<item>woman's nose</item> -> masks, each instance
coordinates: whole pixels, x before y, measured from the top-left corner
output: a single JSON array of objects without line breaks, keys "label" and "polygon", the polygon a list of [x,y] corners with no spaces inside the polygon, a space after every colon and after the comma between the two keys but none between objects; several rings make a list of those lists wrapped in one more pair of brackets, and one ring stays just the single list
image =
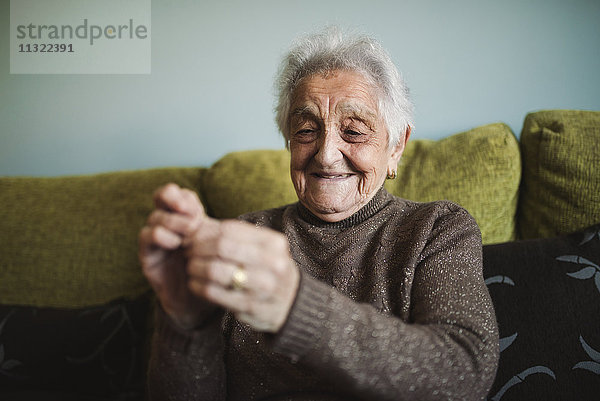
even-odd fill
[{"label": "woman's nose", "polygon": [[323,166],[331,166],[335,164],[339,160],[343,159],[343,155],[341,151],[340,145],[340,138],[331,132],[328,130],[322,134],[317,144],[318,148],[315,157],[316,161],[320,163]]}]

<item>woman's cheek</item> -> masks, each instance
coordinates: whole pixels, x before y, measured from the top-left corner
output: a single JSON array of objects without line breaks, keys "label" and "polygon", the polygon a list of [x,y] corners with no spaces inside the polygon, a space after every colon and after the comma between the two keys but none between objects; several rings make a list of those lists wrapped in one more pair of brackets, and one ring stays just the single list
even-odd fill
[{"label": "woman's cheek", "polygon": [[367,196],[372,193],[377,186],[377,167],[370,163],[366,162],[360,164],[359,166],[357,162],[355,165],[360,173],[360,180],[358,190],[360,195],[363,197]]},{"label": "woman's cheek", "polygon": [[299,171],[294,169],[292,169],[291,176],[292,182],[294,186],[298,196],[300,197],[304,194],[306,186],[306,182],[305,177],[303,171]]}]

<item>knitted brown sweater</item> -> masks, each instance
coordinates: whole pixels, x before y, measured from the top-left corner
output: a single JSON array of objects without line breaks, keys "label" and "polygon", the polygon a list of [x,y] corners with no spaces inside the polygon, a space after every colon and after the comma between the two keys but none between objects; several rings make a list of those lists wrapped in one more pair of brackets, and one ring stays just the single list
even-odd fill
[{"label": "knitted brown sweater", "polygon": [[179,330],[159,311],[148,378],[151,400],[419,400],[484,399],[493,381],[498,361],[498,334],[493,307],[482,277],[481,239],[477,225],[465,210],[449,202],[417,203],[393,197],[382,189],[369,204],[348,219],[335,223],[324,223],[299,204],[245,215],[242,219],[286,233],[291,253],[301,271],[301,282],[295,302],[283,328],[275,335],[256,332],[227,314],[215,315],[200,328],[187,332]]}]

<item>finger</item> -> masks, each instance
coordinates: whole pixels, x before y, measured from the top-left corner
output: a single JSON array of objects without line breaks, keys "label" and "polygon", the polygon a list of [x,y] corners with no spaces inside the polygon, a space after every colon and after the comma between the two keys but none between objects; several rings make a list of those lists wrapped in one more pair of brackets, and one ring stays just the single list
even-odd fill
[{"label": "finger", "polygon": [[206,215],[204,207],[201,202],[197,192],[191,190],[187,188],[182,188],[183,195],[196,211],[196,214],[203,216],[207,216]]},{"label": "finger", "polygon": [[172,232],[176,233],[183,236],[186,236],[191,234],[199,227],[201,218],[197,216],[190,216],[166,211],[162,209],[156,209],[150,215],[147,222],[149,226],[161,226]]},{"label": "finger", "polygon": [[194,258],[189,260],[187,267],[188,274],[192,279],[217,284],[225,288],[230,286],[232,281],[232,277],[235,271],[239,267],[231,263],[226,262],[220,259],[212,258]]},{"label": "finger", "polygon": [[185,242],[186,246],[191,244],[191,246],[188,250],[188,255],[190,256],[194,255],[192,249],[196,247],[206,246],[210,242],[214,242],[216,238],[220,236],[221,229],[220,228],[221,223],[217,220],[204,215],[198,219],[199,220],[197,229],[190,236],[186,237]]},{"label": "finger", "polygon": [[139,238],[139,245],[138,256],[141,263],[142,271],[145,276],[148,280],[155,291],[159,294],[162,292],[163,283],[165,282],[165,270],[160,268],[164,263],[166,252],[171,252],[171,249],[176,249],[181,239],[177,236],[172,237],[172,233],[165,231],[161,228],[154,228],[146,226],[141,230]]},{"label": "finger", "polygon": [[254,294],[259,299],[268,299],[277,291],[277,277],[262,269],[250,267],[240,267],[239,265],[213,258],[195,258],[188,261],[187,271],[191,279],[217,284],[227,290],[232,290],[233,278],[234,274],[240,269],[244,269],[246,280],[242,290]]},{"label": "finger", "polygon": [[176,249],[182,244],[182,238],[178,235],[168,230],[161,226],[144,226],[140,232],[139,238],[140,246],[140,254],[143,256],[156,247],[165,248],[163,249],[172,250]]},{"label": "finger", "polygon": [[204,210],[197,195],[192,191],[187,189],[183,189],[176,184],[170,183],[155,191],[153,198],[156,206],[162,209],[176,212],[192,216],[197,215],[204,215]]},{"label": "finger", "polygon": [[213,235],[194,242],[189,251],[190,256],[211,257],[217,257],[232,262],[246,265],[269,266],[276,270],[285,269],[286,264],[290,257],[288,242],[284,235],[269,229],[257,228],[246,223],[233,221],[220,222],[218,231]]},{"label": "finger", "polygon": [[213,303],[228,309],[234,313],[243,312],[248,312],[249,297],[248,294],[242,291],[235,291],[227,289],[218,284],[199,280],[190,280],[188,285],[191,292]]},{"label": "finger", "polygon": [[265,249],[276,251],[284,249],[287,249],[287,241],[284,235],[281,233],[271,229],[263,227],[257,227],[254,225],[246,222],[234,220],[224,220],[221,225],[221,231],[223,235],[228,237],[235,241],[247,241],[261,246]]}]

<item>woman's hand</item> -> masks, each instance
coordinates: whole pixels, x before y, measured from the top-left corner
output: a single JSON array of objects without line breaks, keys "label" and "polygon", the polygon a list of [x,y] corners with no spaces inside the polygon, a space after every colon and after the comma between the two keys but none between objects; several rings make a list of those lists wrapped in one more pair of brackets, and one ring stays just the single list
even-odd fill
[{"label": "woman's hand", "polygon": [[[185,238],[190,236],[203,224],[208,224],[204,210],[197,196],[193,191],[182,189],[174,184],[169,184],[158,189],[154,195],[155,209],[149,217],[139,236],[139,256],[144,274],[157,295],[164,310],[180,327],[187,329],[192,328],[201,323],[208,313],[214,310],[214,306],[200,299],[190,291],[188,284],[188,276],[186,272],[187,259],[183,249]],[[211,230],[206,225],[204,230]]]},{"label": "woman's hand", "polygon": [[154,196],[156,207],[140,234],[140,256],[143,272],[157,295],[165,312],[182,328],[192,328],[200,324],[207,315],[219,306],[229,310],[241,321],[260,331],[276,332],[281,328],[286,319],[297,292],[299,281],[299,272],[290,254],[287,240],[283,234],[266,228],[258,228],[248,223],[230,220],[221,222],[207,216],[196,194],[172,183],[158,189]]},{"label": "woman's hand", "polygon": [[276,332],[282,327],[288,315],[296,295],[299,283],[299,272],[290,254],[287,239],[283,234],[266,228],[258,228],[245,222],[231,221],[218,222],[209,218],[213,223],[200,225],[191,239],[190,244],[186,252],[189,258],[187,271],[190,279],[189,287],[193,293],[232,312],[238,320],[248,324],[257,331]]}]

